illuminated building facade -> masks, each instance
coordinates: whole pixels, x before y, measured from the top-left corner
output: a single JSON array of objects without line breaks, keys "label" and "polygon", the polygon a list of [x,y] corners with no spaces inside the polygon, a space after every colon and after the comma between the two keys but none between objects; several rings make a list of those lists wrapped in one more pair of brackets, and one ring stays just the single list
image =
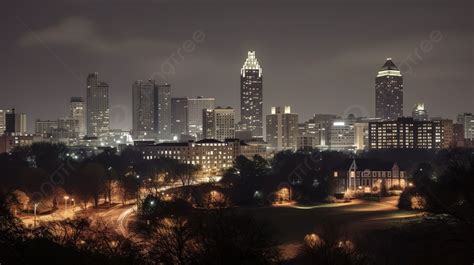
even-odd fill
[{"label": "illuminated building facade", "polygon": [[33,144],[34,137],[32,135],[10,134],[3,134],[5,135],[0,135],[0,153],[11,152],[14,148],[24,146],[28,146],[32,144]]},{"label": "illuminated building facade", "polygon": [[198,97],[196,98],[188,98],[188,110],[187,114],[188,122],[188,128],[189,134],[197,139],[201,139],[203,134],[203,109],[215,109],[215,98],[210,98]]},{"label": "illuminated building facade", "polygon": [[8,134],[26,134],[27,132],[27,117],[25,113],[16,113],[14,108],[10,111],[7,111],[3,114],[5,115],[4,122],[4,128],[5,128],[4,132]]},{"label": "illuminated building facade", "polygon": [[412,118],[400,118],[394,121],[389,121],[369,122],[369,149],[437,149],[442,148],[443,138],[443,129],[441,121],[416,121]]},{"label": "illuminated building facade", "polygon": [[416,104],[415,105],[412,114],[413,119],[419,121],[425,121],[429,120],[428,113],[426,109],[425,108],[424,103],[418,103]]},{"label": "illuminated building facade", "polygon": [[377,118],[381,118],[385,120],[393,120],[403,116],[403,78],[400,71],[392,61],[391,58],[388,58],[378,73],[375,80],[375,98],[376,106],[375,112]]},{"label": "illuminated building facade", "polygon": [[132,134],[134,139],[154,139],[155,125],[155,82],[152,80],[143,81],[139,80],[133,83],[132,88],[132,110],[133,118],[132,116],[133,125],[132,129],[133,133]]},{"label": "illuminated building facade", "polygon": [[350,118],[335,120],[332,123],[329,129],[330,133],[330,137],[329,146],[331,150],[337,150],[341,151],[346,150],[355,151],[355,136],[354,121],[355,121],[353,117]]},{"label": "illuminated building facade", "polygon": [[12,111],[7,109],[5,110],[0,110],[0,135],[2,135],[6,130],[6,114],[11,112]]},{"label": "illuminated building facade", "polygon": [[394,188],[404,189],[407,185],[407,171],[403,170],[395,163],[389,163],[371,159],[354,159],[352,160],[348,160],[342,163],[333,173],[333,177],[337,179],[336,193],[343,193],[349,190],[356,191],[360,191],[366,193],[379,192],[383,184],[387,190]]},{"label": "illuminated building facade", "polygon": [[214,109],[207,109],[203,110],[203,133],[205,139],[215,139],[221,141],[231,138],[235,138],[235,117],[234,110],[230,107],[224,108],[218,107]]},{"label": "illuminated building facade", "polygon": [[166,83],[161,85],[159,84],[155,84],[154,101],[154,107],[155,105],[154,114],[154,122],[155,132],[156,136],[159,141],[166,141],[172,139],[171,130],[171,85]]},{"label": "illuminated building facade", "polygon": [[79,132],[78,130],[79,137],[84,137],[86,134],[87,129],[86,128],[86,108],[85,103],[82,97],[72,97],[70,100],[70,111],[69,118],[78,120],[79,128]]},{"label": "illuminated building facade", "polygon": [[35,134],[44,137],[51,137],[54,130],[58,128],[58,121],[56,120],[43,120],[37,119],[35,122]]},{"label": "illuminated building facade", "polygon": [[246,130],[250,131],[253,137],[259,138],[263,138],[263,79],[262,70],[255,55],[255,51],[249,51],[248,56],[241,70],[240,78],[241,82],[240,96],[241,102],[241,121],[239,125],[239,130]]},{"label": "illuminated building facade", "polygon": [[464,129],[464,138],[467,139],[473,140],[474,138],[474,115],[471,113],[466,113],[458,115],[457,119],[457,123],[460,124],[462,124]]},{"label": "illuminated building facade", "polygon": [[266,116],[266,132],[267,136],[266,139],[268,143],[270,148],[275,151],[278,151],[286,149],[291,149],[296,150],[297,146],[298,130],[298,114],[294,113],[291,113],[291,109],[289,105],[284,107],[271,107],[271,114]]},{"label": "illuminated building facade", "polygon": [[178,140],[181,136],[190,134],[188,132],[188,98],[171,98],[171,133],[174,140]]},{"label": "illuminated building facade", "polygon": [[196,142],[190,141],[191,142],[167,143],[161,143],[150,145],[136,145],[135,148],[142,152],[144,159],[156,159],[162,157],[174,159],[184,163],[202,166],[202,169],[205,174],[212,175],[217,175],[221,174],[223,170],[231,167],[235,158],[234,149],[234,142],[223,142],[212,139],[205,139]]},{"label": "illuminated building facade", "polygon": [[87,126],[87,135],[90,137],[102,137],[108,133],[109,129],[109,85],[106,83],[98,80],[98,72],[87,75],[87,96],[86,100]]}]

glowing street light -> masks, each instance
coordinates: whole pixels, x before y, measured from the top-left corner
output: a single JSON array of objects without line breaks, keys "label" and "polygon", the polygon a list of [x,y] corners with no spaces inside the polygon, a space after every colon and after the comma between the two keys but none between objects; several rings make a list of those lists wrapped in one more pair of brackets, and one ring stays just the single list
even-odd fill
[{"label": "glowing street light", "polygon": [[32,227],[36,228],[37,214],[37,208],[39,204],[40,203],[34,203],[34,226]]},{"label": "glowing street light", "polygon": [[65,214],[67,211],[67,201],[68,201],[70,197],[66,195],[65,197],[64,195],[65,205]]}]

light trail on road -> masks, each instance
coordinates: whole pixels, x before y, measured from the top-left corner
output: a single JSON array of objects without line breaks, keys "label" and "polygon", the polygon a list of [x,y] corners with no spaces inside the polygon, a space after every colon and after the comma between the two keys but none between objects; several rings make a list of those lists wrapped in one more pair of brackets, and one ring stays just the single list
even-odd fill
[{"label": "light trail on road", "polygon": [[133,206],[128,209],[124,210],[119,216],[117,220],[117,231],[123,235],[125,237],[127,237],[129,233],[128,232],[128,218],[135,212],[137,208],[136,206]]}]

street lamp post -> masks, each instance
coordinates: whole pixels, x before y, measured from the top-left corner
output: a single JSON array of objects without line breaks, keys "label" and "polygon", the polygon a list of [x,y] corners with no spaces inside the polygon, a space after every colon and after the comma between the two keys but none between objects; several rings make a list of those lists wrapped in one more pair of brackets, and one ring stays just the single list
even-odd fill
[{"label": "street lamp post", "polygon": [[69,196],[65,195],[67,196],[64,196],[65,204],[65,213],[67,213],[67,201],[69,200]]},{"label": "street lamp post", "polygon": [[36,228],[37,214],[37,208],[39,204],[40,203],[34,203],[34,223],[33,227]]}]

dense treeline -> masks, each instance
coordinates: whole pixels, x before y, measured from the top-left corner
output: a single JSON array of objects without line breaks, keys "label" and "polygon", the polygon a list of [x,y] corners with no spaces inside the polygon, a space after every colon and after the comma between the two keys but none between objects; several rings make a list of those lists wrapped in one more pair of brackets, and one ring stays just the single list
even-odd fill
[{"label": "dense treeline", "polygon": [[433,160],[429,163],[419,163],[412,176],[414,185],[404,191],[400,199],[399,207],[407,209],[416,208],[423,209],[435,213],[440,213],[447,214],[461,221],[470,226],[474,227],[474,150],[470,149],[455,149],[451,150],[443,150],[437,153]]},{"label": "dense treeline", "polygon": [[[0,181],[2,191],[17,190],[31,208],[33,202],[42,202],[42,208],[48,206],[54,210],[65,194],[73,196],[79,205],[92,204],[96,206],[101,202],[110,202],[115,201],[125,203],[135,198],[140,187],[146,187],[151,192],[156,192],[163,186],[177,183],[184,187],[194,183],[199,174],[199,167],[180,163],[171,159],[143,160],[143,155],[132,148],[127,148],[120,153],[108,148],[94,156],[87,156],[84,152],[72,151],[62,144],[37,143],[30,146],[17,148],[10,153],[0,154],[0,167],[2,174]],[[416,174],[417,166],[422,163],[430,163],[436,159],[437,153],[431,150],[372,150],[357,155],[333,151],[301,150],[296,152],[290,151],[278,152],[270,161],[257,156],[250,160],[241,156],[236,159],[233,167],[223,172],[222,184],[227,184],[226,193],[233,203],[242,204],[265,204],[273,201],[275,192],[281,183],[291,185],[292,191],[292,199],[302,203],[306,203],[325,200],[334,193],[334,180],[331,176],[333,171],[346,159],[354,158],[369,158],[398,163],[400,167],[408,171],[410,177]]]},{"label": "dense treeline", "polygon": [[252,159],[248,159],[242,156],[238,157],[234,162],[234,166],[225,172],[222,182],[230,185],[234,200],[242,204],[251,204],[255,203],[260,204],[271,203],[274,199],[274,193],[280,184],[291,185],[292,193],[292,199],[304,203],[315,201],[321,201],[333,193],[335,183],[332,177],[332,173],[337,166],[350,156],[341,152],[321,152],[314,150],[312,151],[283,151],[276,154],[269,162],[258,156]]},{"label": "dense treeline", "polygon": [[75,199],[78,204],[85,207],[88,203],[96,206],[101,202],[111,202],[115,200],[124,203],[131,199],[135,199],[138,191],[145,183],[159,183],[163,185],[177,182],[183,185],[190,185],[196,178],[200,167],[180,163],[171,159],[143,160],[142,154],[131,148],[127,148],[120,153],[116,153],[115,149],[107,148],[95,156],[86,156],[79,151],[73,151],[61,144],[36,143],[30,146],[17,148],[10,153],[0,154],[0,169],[2,173],[0,180],[0,190],[6,192],[17,191],[16,194],[23,194],[23,208],[31,207],[32,203],[41,202],[41,208],[56,208],[65,194]]}]

